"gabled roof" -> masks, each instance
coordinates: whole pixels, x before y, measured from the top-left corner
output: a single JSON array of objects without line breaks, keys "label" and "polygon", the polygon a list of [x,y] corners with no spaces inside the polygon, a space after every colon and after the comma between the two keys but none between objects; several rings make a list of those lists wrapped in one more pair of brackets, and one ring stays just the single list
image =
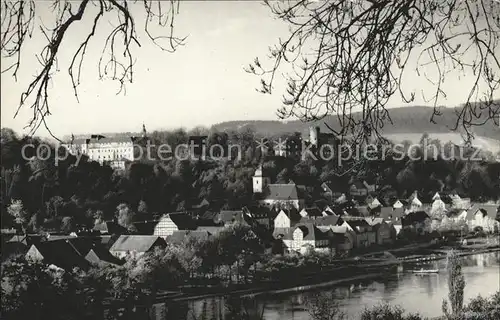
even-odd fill
[{"label": "gabled roof", "polygon": [[123,265],[124,261],[117,258],[111,254],[108,250],[101,246],[94,246],[85,256],[86,260],[93,264],[103,264]]},{"label": "gabled roof", "polygon": [[340,218],[340,216],[334,215],[329,215],[331,216],[327,216],[316,219],[314,222],[317,226],[331,226],[340,225],[343,223],[343,219]]},{"label": "gabled roof", "polygon": [[140,235],[153,235],[155,227],[159,221],[155,220],[150,220],[148,221],[142,221],[134,222],[133,225],[135,227],[135,231],[133,233]]},{"label": "gabled roof", "polygon": [[416,198],[418,199],[418,192],[416,191],[414,191],[408,198],[407,200],[409,204],[410,203]]},{"label": "gabled roof", "polygon": [[307,212],[307,216],[310,217],[321,217],[323,216],[322,212],[323,211],[316,207],[310,207],[312,208],[307,208],[303,209]]},{"label": "gabled roof", "polygon": [[357,228],[369,228],[371,227],[367,222],[365,219],[357,219],[355,220],[346,220],[345,222],[357,233],[361,233],[361,231]]},{"label": "gabled roof", "polygon": [[297,222],[301,220],[302,216],[299,213],[297,209],[293,208],[289,209],[284,209],[280,210],[280,212],[283,211],[285,215],[287,215],[289,219],[293,222]]},{"label": "gabled roof", "polygon": [[489,216],[488,217],[495,220],[497,216],[498,208],[500,208],[496,205],[492,204],[474,204],[468,211],[467,218],[473,219],[475,214],[477,214],[478,211],[482,213],[483,217]]},{"label": "gabled roof", "polygon": [[430,219],[429,215],[424,211],[415,211],[409,213],[404,217],[402,219],[402,224],[406,226],[411,225],[415,223],[421,223],[425,221],[426,219]]},{"label": "gabled roof", "polygon": [[[285,239],[293,240],[293,232],[298,229],[302,230],[303,236],[303,240],[314,240],[329,240],[333,233],[328,231],[324,231],[320,229],[312,224],[303,224],[296,226],[293,228],[289,228],[291,229],[285,237]],[[287,236],[289,237],[291,238],[287,238]]]},{"label": "gabled roof", "polygon": [[196,222],[191,215],[185,212],[182,212],[178,213],[169,213],[167,216],[177,227],[180,230],[195,230],[197,226]]},{"label": "gabled roof", "polygon": [[157,236],[141,235],[122,235],[117,239],[111,247],[109,251],[127,251],[146,252],[152,249],[155,244],[163,245],[167,245],[163,238]]},{"label": "gabled roof", "polygon": [[269,184],[267,188],[266,199],[275,200],[298,200],[303,198],[303,195],[299,188],[294,184]]},{"label": "gabled roof", "polygon": [[[47,241],[32,245],[30,249],[35,248],[43,257],[43,263],[48,264],[52,264],[65,270],[71,270],[76,267],[78,267],[82,269],[86,269],[90,267],[90,264],[67,240],[56,240],[52,241]],[[85,252],[84,256],[85,255],[89,252]]]},{"label": "gabled roof", "polygon": [[393,202],[392,206],[393,206],[398,202],[400,202],[403,206],[407,206],[408,205],[408,201],[404,199],[397,199]]},{"label": "gabled roof", "polygon": [[498,213],[500,210],[500,206],[492,204],[493,205],[483,205],[482,208],[486,211],[486,215],[490,218],[492,219],[496,219],[497,215],[497,211]]},{"label": "gabled roof", "polygon": [[29,246],[33,244],[40,243],[45,238],[41,235],[14,235],[6,242],[9,243],[13,243],[18,242],[23,244]]}]

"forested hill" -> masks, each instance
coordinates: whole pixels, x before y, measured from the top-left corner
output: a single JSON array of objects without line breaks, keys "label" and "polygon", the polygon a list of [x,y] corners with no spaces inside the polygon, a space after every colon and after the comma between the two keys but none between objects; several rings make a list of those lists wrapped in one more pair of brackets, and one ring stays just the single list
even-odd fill
[{"label": "forested hill", "polygon": [[[454,108],[441,108],[442,115],[436,118],[436,123],[431,123],[432,107],[409,106],[390,109],[390,114],[393,124],[388,123],[382,131],[386,134],[390,134],[421,133],[425,132],[432,133],[451,133],[450,128],[453,128],[457,117]],[[339,126],[336,116],[329,116],[314,123],[305,123],[299,120],[285,122],[275,121],[263,121],[259,120],[251,121],[234,121],[224,122],[213,126],[212,128],[219,131],[234,130],[240,129],[244,127],[253,127],[257,132],[271,134],[290,132],[304,132],[311,126],[320,126],[322,130],[328,131],[327,127],[323,124],[326,123],[334,128]],[[474,133],[477,136],[500,140],[500,127],[496,126],[493,120],[481,126],[474,127]],[[500,109],[500,99],[498,105]]]}]

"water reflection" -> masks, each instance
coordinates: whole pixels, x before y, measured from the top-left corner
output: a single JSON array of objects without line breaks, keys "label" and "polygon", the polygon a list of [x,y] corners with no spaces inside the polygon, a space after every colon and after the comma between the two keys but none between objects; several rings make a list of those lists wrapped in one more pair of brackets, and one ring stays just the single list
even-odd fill
[{"label": "water reflection", "polygon": [[[369,281],[355,281],[351,283],[330,288],[322,288],[323,292],[332,292],[339,304],[342,311],[346,313],[350,318],[354,318],[365,308],[384,302],[399,305],[409,312],[418,312],[427,317],[435,317],[441,315],[441,301],[446,298],[448,293],[446,267],[446,260],[441,260],[422,264],[404,264],[404,271],[423,268],[428,269],[438,269],[444,271],[437,274],[419,275],[406,272],[389,274]],[[252,299],[222,298],[214,298],[186,303],[179,303],[171,305],[161,315],[166,317],[161,318],[157,317],[156,320],[170,319],[193,320],[203,319],[210,320],[224,320],[233,319],[244,320],[263,319],[267,320],[288,319],[307,320],[311,319],[305,307],[305,302],[312,292],[305,293],[265,295]],[[489,296],[500,289],[500,272],[499,268],[500,254],[498,252],[464,257],[461,259],[466,282],[465,301],[478,295]]]}]

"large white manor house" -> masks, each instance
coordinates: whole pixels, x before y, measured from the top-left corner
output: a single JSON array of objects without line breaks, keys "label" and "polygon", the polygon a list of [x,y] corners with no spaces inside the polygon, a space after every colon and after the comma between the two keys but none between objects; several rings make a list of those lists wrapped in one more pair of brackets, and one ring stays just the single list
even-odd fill
[{"label": "large white manor house", "polygon": [[125,169],[126,163],[134,160],[134,145],[140,140],[146,139],[147,135],[145,125],[143,125],[141,137],[107,137],[97,134],[92,134],[89,138],[77,139],[71,139],[71,141],[67,143],[63,143],[61,146],[65,147],[72,155],[82,154],[87,156],[90,160],[98,162],[102,164],[106,163],[115,169]]}]

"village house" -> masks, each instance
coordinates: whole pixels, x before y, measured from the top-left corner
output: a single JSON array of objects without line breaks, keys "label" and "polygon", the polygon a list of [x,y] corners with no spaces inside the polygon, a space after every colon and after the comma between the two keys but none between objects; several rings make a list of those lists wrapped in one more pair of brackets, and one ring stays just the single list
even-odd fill
[{"label": "village house", "polygon": [[376,197],[371,199],[373,200],[369,203],[368,202],[368,207],[371,209],[377,208],[382,206],[382,204]]},{"label": "village house", "polygon": [[314,224],[319,227],[328,227],[341,226],[344,222],[344,221],[340,216],[336,215],[331,215],[323,217],[314,220]]},{"label": "village house", "polygon": [[402,208],[384,207],[382,207],[378,216],[379,217],[383,218],[384,221],[394,227],[396,231],[396,235],[399,234],[399,233],[402,228],[402,218],[404,214],[404,209]]},{"label": "village house", "polygon": [[121,259],[128,257],[133,258],[138,258],[145,254],[145,253],[153,251],[156,247],[163,248],[166,246],[166,242],[162,237],[156,236],[130,235],[122,235],[114,242],[109,251],[115,256]]},{"label": "village house", "polygon": [[32,244],[25,256],[27,260],[40,262],[48,265],[52,265],[67,271],[77,268],[84,270],[89,269],[93,263],[98,265],[109,264],[121,264],[117,259],[110,257],[108,250],[98,242],[91,239],[74,238],[76,239],[60,239]]},{"label": "village house", "polygon": [[393,203],[392,207],[395,209],[402,209],[406,207],[407,205],[407,201],[405,200],[398,199]]},{"label": "village house", "polygon": [[274,225],[274,220],[279,212],[266,206],[260,205],[253,205],[255,206],[250,206],[242,208],[242,211],[246,214],[260,225],[264,226],[268,229],[272,229],[273,223]]},{"label": "village house", "polygon": [[493,233],[498,232],[499,228],[499,223],[496,219],[498,207],[497,205],[486,205],[475,205],[467,211],[467,223],[469,227],[469,230],[473,230],[479,227],[486,232]]},{"label": "village house", "polygon": [[324,231],[320,229],[312,224],[301,224],[289,229],[288,230],[282,239],[286,247],[291,251],[296,251],[305,254],[309,250],[324,252],[332,251],[334,246],[333,243],[334,236],[331,230]]},{"label": "village house", "polygon": [[363,219],[357,219],[355,220],[345,220],[343,225],[354,235],[354,247],[359,248],[368,247],[376,243],[376,235],[371,226]]},{"label": "village house", "polygon": [[294,209],[300,210],[305,207],[305,203],[303,186],[298,186],[294,183],[290,183],[286,184],[269,184],[263,194],[263,198],[259,200],[259,203],[267,206],[272,208],[287,209],[296,208]]},{"label": "village house", "polygon": [[115,265],[123,265],[125,261],[120,259],[113,255],[103,246],[93,246],[88,252],[85,256],[85,259],[93,265],[103,267]]},{"label": "village house", "polygon": [[[328,229],[331,230],[334,236],[334,248],[337,253],[347,253],[351,251],[355,246],[356,238],[354,232],[350,231],[342,221],[342,225],[338,226],[329,226]],[[326,230],[322,226],[318,226],[322,230]]]},{"label": "village house", "polygon": [[316,207],[312,207],[310,208],[306,208],[302,209],[299,213],[302,217],[307,217],[313,219],[320,218],[318,217],[323,217],[324,215],[328,215],[320,210],[320,209]]},{"label": "village house", "polygon": [[375,232],[376,236],[376,243],[379,245],[384,245],[391,244],[394,242],[396,235],[396,231],[393,225],[389,224],[390,223],[385,222],[383,218],[377,217],[379,218],[366,218],[367,223],[371,226]]},{"label": "village house", "polygon": [[420,211],[423,205],[423,204],[418,197],[418,194],[416,190],[410,197],[408,200],[409,207],[408,208],[406,211],[407,213],[409,212],[413,212]]},{"label": "village house", "polygon": [[452,208],[459,209],[467,209],[471,208],[471,200],[468,198],[462,198],[457,194],[450,195],[450,196],[452,203]]},{"label": "village house", "polygon": [[164,215],[161,217],[154,227],[153,235],[161,237],[165,239],[169,236],[173,234],[174,231],[185,230],[196,230],[197,226],[196,222],[188,213],[181,212],[177,213],[172,213]]},{"label": "village house", "polygon": [[438,192],[432,197],[433,202],[430,211],[431,216],[434,217],[440,217],[444,215],[447,209],[445,202],[441,199],[441,197]]},{"label": "village house", "polygon": [[424,211],[415,211],[409,213],[402,218],[402,228],[408,228],[413,229],[416,233],[421,235],[431,232],[431,219],[428,214]]},{"label": "village house", "polygon": [[284,228],[289,228],[293,226],[295,224],[299,222],[302,217],[301,216],[296,209],[289,209],[291,210],[282,209],[278,214],[274,220],[274,227],[275,229]]},{"label": "village house", "polygon": [[[465,221],[469,220],[468,215],[468,210],[455,208],[456,209],[452,209],[445,212],[445,217],[444,215],[443,219],[447,219],[451,220],[456,223],[457,223],[461,221],[467,222]],[[471,215],[469,216],[472,216],[472,212]]]},{"label": "village house", "polygon": [[244,213],[243,210],[239,210],[229,211],[225,210],[227,211],[221,211],[217,214],[215,219],[216,223],[220,223],[225,226],[233,225],[235,224],[250,225],[249,220],[251,217],[247,214]]},{"label": "village house", "polygon": [[441,192],[436,192],[432,198],[432,201],[441,200],[445,205],[447,207],[451,206],[453,201],[452,200],[448,194],[444,192],[440,193]]}]

